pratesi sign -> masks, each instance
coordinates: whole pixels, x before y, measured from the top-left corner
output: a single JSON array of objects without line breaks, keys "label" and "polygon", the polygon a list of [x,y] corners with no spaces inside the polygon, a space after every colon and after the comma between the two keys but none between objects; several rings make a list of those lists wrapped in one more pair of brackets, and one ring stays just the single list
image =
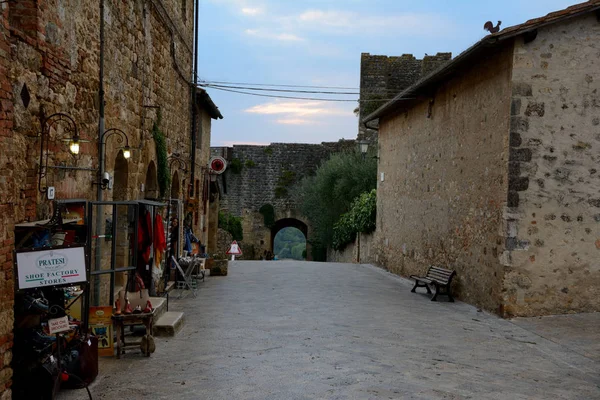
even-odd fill
[{"label": "pratesi sign", "polygon": [[18,276],[18,283],[19,289],[24,289],[50,286],[74,284],[88,281],[87,279],[84,247],[75,247],[71,248],[67,248],[37,251],[20,253],[16,253]]}]

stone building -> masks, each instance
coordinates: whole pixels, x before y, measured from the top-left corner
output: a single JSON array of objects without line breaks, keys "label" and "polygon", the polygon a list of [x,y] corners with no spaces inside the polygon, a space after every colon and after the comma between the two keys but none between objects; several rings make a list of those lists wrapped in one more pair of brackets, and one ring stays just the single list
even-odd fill
[{"label": "stone building", "polygon": [[[210,156],[210,121],[222,116],[205,91],[198,90],[193,100],[194,54],[194,2],[189,0],[72,0],[56,1],[23,0],[0,4],[0,318],[0,399],[10,399],[14,285],[13,272],[14,224],[48,218],[52,205],[43,189],[54,186],[56,199],[78,198],[96,201],[98,174],[101,161],[98,156],[101,58],[103,62],[104,110],[104,129],[118,128],[125,133],[132,150],[131,160],[125,160],[121,143],[116,136],[106,137],[105,169],[113,178],[112,190],[101,191],[104,200],[128,200],[146,198],[165,198],[159,191],[160,183],[157,177],[157,148],[151,131],[155,122],[165,136],[167,155],[179,155],[184,163],[171,163],[171,196],[187,202],[197,234],[206,241],[207,201],[204,189],[208,184],[206,165]],[[81,144],[79,157],[75,158],[68,152],[68,145],[58,140],[69,132],[65,126],[49,129],[50,147],[40,155],[40,143],[44,118],[55,113],[66,113],[74,120],[81,138],[90,142]],[[47,158],[49,167],[40,175],[40,164]],[[101,36],[101,10],[103,6],[104,31]],[[192,124],[192,115],[196,115],[196,123]],[[103,35],[103,53],[100,43]]]},{"label": "stone building", "polygon": [[531,316],[559,313],[600,311],[600,173],[598,168],[600,141],[600,1],[594,0],[488,35],[436,72],[403,91],[363,121],[379,120],[379,153],[377,227],[369,254],[374,261],[401,275],[423,274],[429,265],[439,265],[457,270],[456,290],[462,300],[506,316]]},{"label": "stone building", "polygon": [[[434,56],[425,56],[421,61],[410,54],[405,54],[398,56],[372,55],[368,53],[361,53],[360,82],[360,96],[361,104],[359,108],[359,129],[358,140],[367,139],[374,141],[377,135],[376,129],[369,129],[360,121],[395,95],[413,84],[423,77],[432,72],[451,59],[451,53],[438,53]],[[376,128],[376,121],[368,125]]]}]

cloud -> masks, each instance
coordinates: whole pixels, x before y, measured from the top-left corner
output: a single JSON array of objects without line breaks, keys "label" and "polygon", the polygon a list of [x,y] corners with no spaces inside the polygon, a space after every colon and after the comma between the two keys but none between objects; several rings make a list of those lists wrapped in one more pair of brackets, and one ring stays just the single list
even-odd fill
[{"label": "cloud", "polygon": [[326,10],[312,9],[295,16],[296,23],[302,28],[307,28],[320,31],[331,31],[335,33],[352,34],[359,32],[363,34],[388,34],[392,33],[413,36],[422,36],[439,35],[443,32],[448,32],[453,29],[452,24],[447,20],[440,16],[433,14],[405,13],[394,15],[364,15],[354,12],[335,10]]},{"label": "cloud", "polygon": [[339,108],[335,105],[326,102],[310,101],[274,101],[253,106],[243,111],[247,113],[266,115],[279,116],[273,122],[284,125],[314,125],[323,124],[332,117],[339,116],[346,117],[352,115],[350,111]]},{"label": "cloud", "polygon": [[279,119],[275,121],[275,122],[279,124],[290,125],[310,125],[319,124],[320,122],[312,120],[307,119],[295,118],[290,118],[286,119]]},{"label": "cloud", "polygon": [[262,9],[259,8],[243,7],[241,11],[242,13],[242,14],[250,16],[255,16],[263,13]]},{"label": "cloud", "polygon": [[296,117],[313,116],[348,115],[348,111],[331,106],[325,102],[311,101],[274,101],[254,106],[245,110],[244,112],[265,115],[285,114]]},{"label": "cloud", "polygon": [[246,35],[257,37],[263,39],[279,41],[286,42],[299,42],[304,40],[304,39],[293,34],[287,33],[275,33],[267,31],[256,29],[246,29],[245,31]]}]

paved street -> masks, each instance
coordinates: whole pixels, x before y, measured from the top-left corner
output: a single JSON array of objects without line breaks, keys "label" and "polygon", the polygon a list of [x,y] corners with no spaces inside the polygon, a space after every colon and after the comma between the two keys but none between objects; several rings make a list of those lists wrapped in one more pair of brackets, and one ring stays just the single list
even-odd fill
[{"label": "paved street", "polygon": [[[187,293],[183,299],[171,301],[171,309],[185,311],[186,321],[183,329],[175,338],[157,339],[157,351],[148,359],[133,351],[120,360],[102,359],[100,375],[91,388],[95,399],[489,399],[600,399],[600,314],[529,319],[503,320],[463,303],[432,302],[424,295],[410,293],[409,282],[374,267],[361,265],[280,261],[274,262],[238,261],[231,267],[229,276],[208,278],[200,286],[197,299]],[[61,393],[59,399],[86,399],[85,390]]]}]

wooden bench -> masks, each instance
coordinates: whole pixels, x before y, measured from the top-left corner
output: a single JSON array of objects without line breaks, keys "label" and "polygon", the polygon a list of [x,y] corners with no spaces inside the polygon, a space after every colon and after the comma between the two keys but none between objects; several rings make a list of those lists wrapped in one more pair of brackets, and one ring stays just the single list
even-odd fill
[{"label": "wooden bench", "polygon": [[455,275],[455,271],[435,266],[430,266],[425,277],[423,277],[412,275],[409,277],[415,280],[415,284],[411,291],[411,292],[415,292],[417,287],[425,287],[428,294],[432,294],[429,285],[433,285],[435,288],[435,292],[430,301],[437,301],[438,294],[447,295],[450,302],[454,302],[454,299],[451,293],[451,281]]}]

